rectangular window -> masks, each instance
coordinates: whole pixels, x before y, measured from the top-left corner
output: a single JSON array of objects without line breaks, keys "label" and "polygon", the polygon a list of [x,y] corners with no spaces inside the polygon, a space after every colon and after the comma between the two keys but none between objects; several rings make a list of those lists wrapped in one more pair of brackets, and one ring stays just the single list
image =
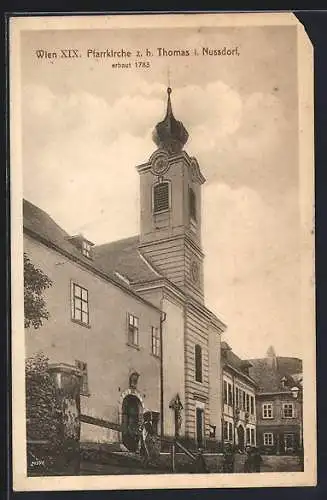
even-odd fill
[{"label": "rectangular window", "polygon": [[235,392],[235,403],[237,408],[239,408],[239,388],[236,387]]},{"label": "rectangular window", "polygon": [[246,394],[243,390],[243,410],[247,411],[246,410]]},{"label": "rectangular window", "polygon": [[286,434],[284,434],[284,447],[286,452],[289,450],[293,450],[294,448],[294,434],[288,433]]},{"label": "rectangular window", "polygon": [[230,422],[229,421],[228,428],[229,428],[228,435],[228,439],[229,441],[233,441],[233,424]]},{"label": "rectangular window", "polygon": [[250,428],[247,428],[246,431],[246,444],[251,444],[251,437]]},{"label": "rectangular window", "polygon": [[294,416],[294,407],[293,403],[284,403],[283,406],[283,417],[286,418],[293,418]]},{"label": "rectangular window", "polygon": [[224,422],[223,432],[224,438],[224,440],[228,440],[228,423],[226,422]]},{"label": "rectangular window", "polygon": [[154,213],[165,211],[169,209],[169,183],[167,182],[162,182],[158,184],[156,184],[153,188],[153,209]]},{"label": "rectangular window", "polygon": [[249,394],[246,394],[246,410],[249,414],[250,410],[250,398]]},{"label": "rectangular window", "polygon": [[228,383],[228,405],[231,406],[233,405],[233,398],[232,385]]},{"label": "rectangular window", "polygon": [[84,241],[82,241],[82,253],[85,257],[90,258],[91,256],[91,246],[88,242]]},{"label": "rectangular window", "polygon": [[273,418],[272,403],[266,403],[262,405],[262,418],[266,419],[271,418]]},{"label": "rectangular window", "polygon": [[190,216],[195,222],[196,220],[196,198],[194,190],[190,186],[189,191],[189,202]]},{"label": "rectangular window", "polygon": [[255,431],[252,427],[251,429],[251,444],[254,445],[255,445]]},{"label": "rectangular window", "polygon": [[273,433],[264,433],[263,436],[263,444],[266,446],[272,446],[273,444]]},{"label": "rectangular window", "polygon": [[252,396],[250,396],[250,411],[251,415],[254,415],[254,397]]},{"label": "rectangular window", "polygon": [[80,394],[83,395],[89,395],[88,384],[88,380],[87,363],[84,362],[79,360],[75,360],[75,364],[77,368],[81,371],[80,390]]},{"label": "rectangular window", "polygon": [[202,383],[202,349],[200,345],[195,345],[195,380]]},{"label": "rectangular window", "polygon": [[81,323],[85,325],[89,325],[89,305],[88,290],[80,286],[75,283],[72,283],[72,319]]},{"label": "rectangular window", "polygon": [[152,327],[152,354],[159,357],[160,355],[160,338],[159,329],[156,327]]},{"label": "rectangular window", "polygon": [[224,404],[228,404],[228,398],[227,387],[227,383],[224,379],[223,386],[223,390]]},{"label": "rectangular window", "polygon": [[132,345],[137,346],[139,345],[139,319],[135,316],[131,314],[129,314],[128,321],[128,343]]}]

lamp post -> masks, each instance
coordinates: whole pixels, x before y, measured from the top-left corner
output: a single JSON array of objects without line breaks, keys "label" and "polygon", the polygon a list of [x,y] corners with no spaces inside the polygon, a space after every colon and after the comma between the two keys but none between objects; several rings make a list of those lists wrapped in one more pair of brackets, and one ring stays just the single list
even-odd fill
[{"label": "lamp post", "polygon": [[299,443],[300,451],[302,451],[303,447],[303,427],[302,422],[303,414],[302,410],[303,398],[303,392],[301,387],[297,386],[293,386],[291,389],[291,393],[293,398],[299,402],[300,415],[299,416]]}]

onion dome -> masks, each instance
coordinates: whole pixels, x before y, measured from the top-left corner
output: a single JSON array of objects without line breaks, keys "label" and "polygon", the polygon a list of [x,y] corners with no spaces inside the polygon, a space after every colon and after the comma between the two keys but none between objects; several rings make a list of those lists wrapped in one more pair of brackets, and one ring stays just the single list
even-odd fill
[{"label": "onion dome", "polygon": [[176,120],[173,114],[170,95],[171,95],[172,90],[169,86],[167,89],[168,98],[167,103],[167,109],[166,114],[164,120],[158,123],[155,128],[153,132],[153,139],[158,148],[166,150],[170,153],[176,153],[180,152],[187,141],[189,136],[187,131],[181,121]]}]

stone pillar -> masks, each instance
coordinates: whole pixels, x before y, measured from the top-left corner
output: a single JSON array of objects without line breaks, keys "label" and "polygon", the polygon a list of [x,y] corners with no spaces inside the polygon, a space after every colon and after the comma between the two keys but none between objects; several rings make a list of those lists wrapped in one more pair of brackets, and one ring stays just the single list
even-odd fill
[{"label": "stone pillar", "polygon": [[57,391],[57,397],[61,408],[60,423],[60,438],[61,444],[60,457],[57,463],[58,472],[62,475],[79,475],[80,465],[80,395],[81,372],[74,366],[63,364],[53,364],[49,366],[49,371],[54,379]]}]

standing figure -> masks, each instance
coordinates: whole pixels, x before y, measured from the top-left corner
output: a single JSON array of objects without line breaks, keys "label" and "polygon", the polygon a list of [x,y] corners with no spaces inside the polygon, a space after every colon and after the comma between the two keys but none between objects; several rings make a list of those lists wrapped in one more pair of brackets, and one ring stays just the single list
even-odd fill
[{"label": "standing figure", "polygon": [[253,457],[253,472],[260,472],[261,467],[261,463],[263,462],[259,449],[256,447],[254,448]]},{"label": "standing figure", "polygon": [[232,448],[231,445],[227,444],[226,443],[224,453],[223,468],[223,472],[228,473],[233,473],[234,471],[234,453]]}]

